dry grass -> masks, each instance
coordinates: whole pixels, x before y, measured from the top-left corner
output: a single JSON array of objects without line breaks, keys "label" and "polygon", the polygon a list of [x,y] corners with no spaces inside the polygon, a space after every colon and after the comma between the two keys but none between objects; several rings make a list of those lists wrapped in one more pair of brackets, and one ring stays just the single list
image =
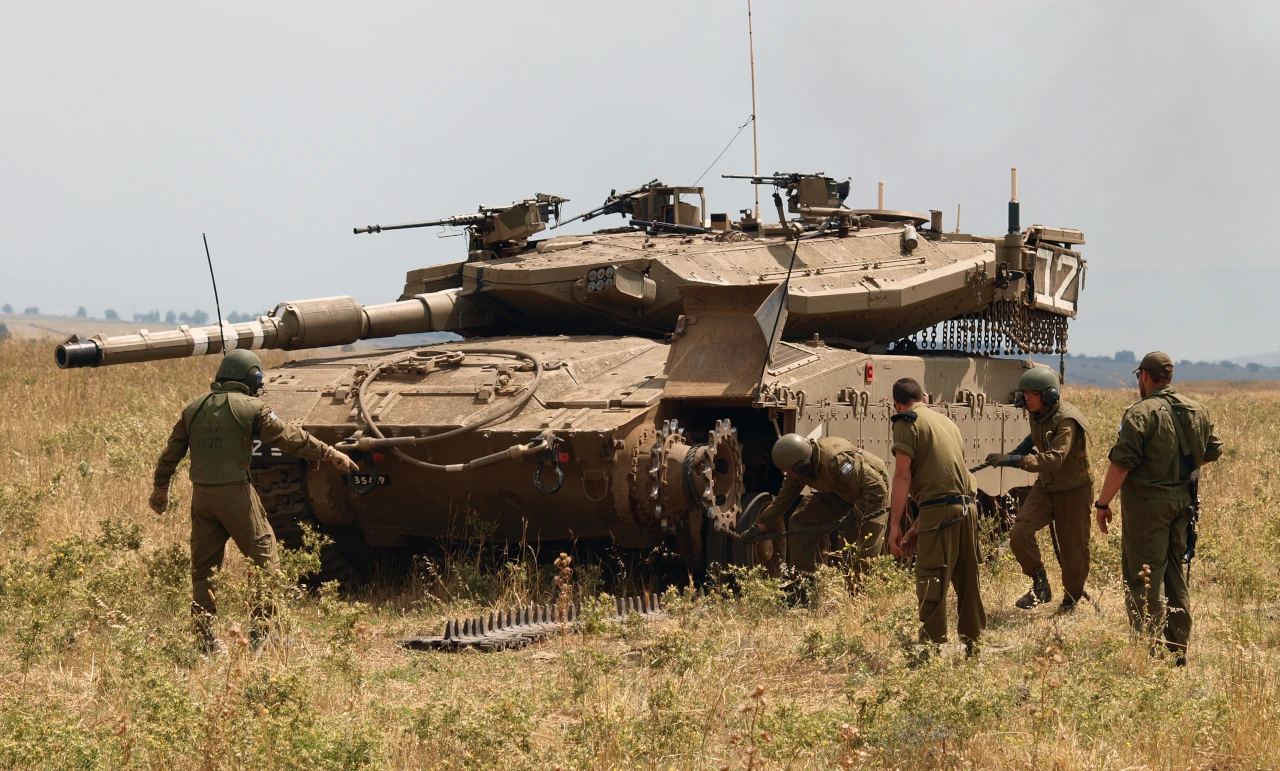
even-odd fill
[{"label": "dry grass", "polygon": [[[991,564],[981,579],[992,622],[985,655],[967,662],[952,651],[916,670],[906,666],[915,630],[910,576],[887,563],[852,597],[834,572],[824,571],[812,610],[782,608],[777,585],[758,577],[742,577],[737,597],[675,602],[673,620],[560,639],[522,652],[490,655],[408,653],[393,642],[402,634],[439,628],[445,615],[545,585],[509,565],[499,580],[458,587],[439,601],[415,585],[346,597],[287,594],[280,617],[288,639],[257,652],[237,643],[247,618],[248,576],[238,558],[228,567],[220,631],[232,644],[230,658],[209,660],[196,656],[187,626],[185,482],[177,482],[178,511],[156,519],[145,507],[151,467],[180,405],[205,386],[213,361],[187,361],[87,372],[56,372],[47,345],[0,343],[0,611],[0,768],[759,768],[1280,768],[1280,689],[1276,677],[1280,646],[1280,478],[1280,404],[1238,389],[1202,389],[1229,449],[1206,474],[1202,550],[1193,572],[1196,621],[1191,668],[1174,669],[1128,638],[1119,584],[1118,537],[1095,537],[1092,589],[1104,608],[1055,619],[1048,608],[1027,615],[1010,608],[1027,583],[1007,556]],[[1092,417],[1098,465],[1130,393],[1075,390],[1068,395]]]}]

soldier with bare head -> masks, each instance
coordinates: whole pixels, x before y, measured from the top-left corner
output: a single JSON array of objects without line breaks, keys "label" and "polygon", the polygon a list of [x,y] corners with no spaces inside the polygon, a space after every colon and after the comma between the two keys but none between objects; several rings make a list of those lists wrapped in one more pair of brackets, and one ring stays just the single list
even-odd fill
[{"label": "soldier with bare head", "polygon": [[[892,551],[898,557],[916,556],[915,570],[921,642],[937,644],[947,641],[946,601],[948,586],[955,588],[958,607],[957,630],[970,655],[987,622],[978,584],[977,484],[965,465],[962,433],[952,421],[924,405],[925,394],[917,381],[906,377],[894,383],[892,393],[896,413],[892,418],[893,446],[895,465],[892,481],[889,543]],[[903,530],[910,498],[918,514],[908,529]]]},{"label": "soldier with bare head", "polygon": [[[221,567],[227,538],[233,539],[242,553],[261,568],[277,572],[279,563],[275,536],[248,475],[255,437],[277,449],[303,459],[326,460],[344,472],[358,468],[351,459],[297,427],[283,422],[257,397],[262,385],[262,365],[256,353],[237,349],[224,357],[209,393],[190,402],[174,426],[164,452],[157,463],[149,506],[158,514],[168,509],[170,480],[182,458],[190,451],[191,459],[189,474],[192,483],[191,522],[191,544],[193,608],[205,652],[213,652],[221,646],[211,632],[210,619],[217,612],[210,581],[216,569]],[[254,627],[255,638],[262,631]]]}]

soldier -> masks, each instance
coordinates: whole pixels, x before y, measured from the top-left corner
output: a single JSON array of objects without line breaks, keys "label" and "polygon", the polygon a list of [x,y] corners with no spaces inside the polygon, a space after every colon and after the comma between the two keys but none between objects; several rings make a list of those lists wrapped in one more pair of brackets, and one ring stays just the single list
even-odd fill
[{"label": "soldier", "polygon": [[[987,621],[979,590],[977,530],[976,482],[965,466],[962,434],[953,422],[920,403],[926,398],[919,382],[907,377],[893,384],[892,396],[897,413],[892,417],[895,463],[892,485],[889,544],[892,552],[898,557],[916,556],[915,571],[922,643],[941,643],[947,640],[946,598],[948,584],[954,587],[957,596],[958,616],[957,630],[970,656]],[[904,534],[902,524],[907,512],[909,495],[919,515]]]},{"label": "soldier", "polygon": [[1018,468],[1038,474],[1038,478],[1019,510],[1010,534],[1011,548],[1025,574],[1032,579],[1032,588],[1015,603],[1018,608],[1029,609],[1052,600],[1052,592],[1035,534],[1048,525],[1052,528],[1061,569],[1064,595],[1058,611],[1071,612],[1080,598],[1088,596],[1084,588],[1090,568],[1089,542],[1091,523],[1090,512],[1093,495],[1093,477],[1087,444],[1088,420],[1074,405],[1060,399],[1058,376],[1045,367],[1033,367],[1025,372],[1019,382],[1019,404],[1031,412],[1031,432],[1010,454],[992,454],[985,459],[993,466]]},{"label": "soldier", "polygon": [[1140,634],[1164,633],[1162,642],[1177,655],[1176,664],[1185,666],[1191,626],[1188,566],[1192,552],[1188,549],[1192,513],[1198,513],[1198,482],[1200,465],[1219,459],[1223,447],[1206,408],[1172,389],[1173,361],[1167,354],[1156,351],[1144,356],[1135,372],[1141,398],[1124,413],[1116,443],[1108,454],[1111,462],[1095,505],[1099,528],[1105,535],[1112,517],[1110,504],[1118,490],[1122,498],[1122,576],[1126,586],[1126,603],[1131,627]]},{"label": "soldier", "polygon": [[213,572],[221,567],[227,538],[233,539],[242,553],[261,568],[277,572],[279,563],[275,537],[258,496],[248,477],[254,436],[284,452],[309,460],[327,460],[341,471],[356,471],[357,465],[346,456],[300,429],[282,422],[256,395],[262,386],[262,364],[256,353],[237,349],[224,356],[209,394],[191,401],[183,411],[156,466],[153,491],[148,504],[158,515],[168,508],[170,478],[190,448],[191,460],[189,474],[193,487],[191,507],[191,543],[193,607],[205,651],[214,652],[222,646],[211,634],[210,621],[217,608],[210,588]]},{"label": "soldier", "polygon": [[[881,459],[838,436],[813,441],[795,433],[782,436],[772,447],[772,461],[786,476],[776,499],[758,516],[757,527],[767,533],[795,504],[807,486],[813,492],[792,517],[788,526],[790,530],[841,524],[839,534],[854,547],[854,573],[864,573],[871,560],[883,552],[887,513],[888,478],[886,467]],[[789,562],[798,570],[809,573],[816,570],[819,547],[832,531],[807,533],[787,538]]]}]

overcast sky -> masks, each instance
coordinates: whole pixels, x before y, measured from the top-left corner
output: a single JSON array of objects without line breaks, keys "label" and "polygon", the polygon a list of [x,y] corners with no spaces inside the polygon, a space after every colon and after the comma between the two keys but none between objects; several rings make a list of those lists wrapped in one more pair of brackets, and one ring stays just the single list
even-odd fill
[{"label": "overcast sky", "polygon": [[[354,236],[352,226],[448,216],[545,192],[569,196],[571,213],[595,206],[607,193],[658,177],[671,184],[692,184],[750,114],[745,1],[487,3],[278,2],[26,3],[9,5],[0,34],[0,301],[50,312],[213,309],[200,235],[208,232],[225,311],[257,312],[282,300],[348,294],[367,304],[395,299],[408,269],[464,258],[465,242],[426,230]],[[1089,276],[1070,344],[1077,354],[1165,348],[1177,358],[1218,358],[1278,349],[1276,235],[1280,6],[1273,2],[809,2],[758,0],[754,4],[761,171],[820,171],[853,178],[853,206],[874,206],[876,181],[885,180],[889,208],[942,209],[949,230],[959,203],[966,232],[1002,233],[1010,167],[1018,166],[1024,222],[1084,229]],[[748,128],[704,181],[710,210],[734,212],[752,203],[750,186],[717,176],[752,169]]]}]

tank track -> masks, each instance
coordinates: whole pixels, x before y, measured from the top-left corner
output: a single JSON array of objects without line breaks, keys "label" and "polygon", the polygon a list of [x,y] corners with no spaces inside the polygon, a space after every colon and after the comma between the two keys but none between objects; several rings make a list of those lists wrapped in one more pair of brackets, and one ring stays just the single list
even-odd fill
[{"label": "tank track", "polygon": [[[573,631],[573,625],[581,615],[581,604],[574,603],[562,608],[554,604],[522,606],[467,619],[447,621],[443,635],[427,637],[414,637],[401,640],[400,645],[411,650],[432,650],[457,651],[469,648],[489,652],[523,648],[533,643]],[[614,610],[603,618],[606,623],[622,623],[632,612],[647,621],[667,618],[667,614],[661,609],[658,595],[644,595],[615,599]]]},{"label": "tank track", "polygon": [[[258,493],[278,542],[285,548],[300,549],[303,545],[303,523],[318,532],[324,532],[324,527],[312,513],[306,499],[305,478],[305,464],[274,465],[250,470],[251,479]],[[309,579],[313,584],[336,580],[348,584],[355,578],[355,570],[332,541],[321,548],[321,570]]]}]

